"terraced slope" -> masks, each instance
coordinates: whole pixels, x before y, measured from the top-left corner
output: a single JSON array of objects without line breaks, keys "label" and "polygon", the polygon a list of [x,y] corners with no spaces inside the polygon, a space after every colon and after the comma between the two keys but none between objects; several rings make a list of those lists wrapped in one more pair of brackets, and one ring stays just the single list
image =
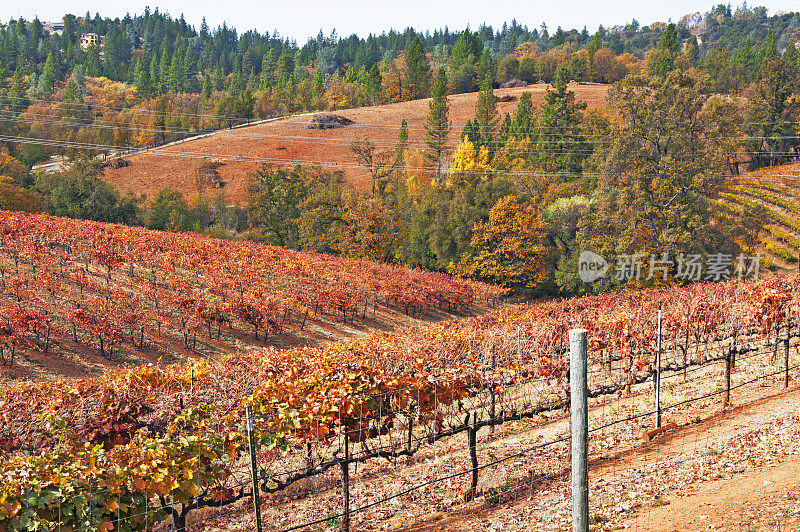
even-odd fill
[{"label": "terraced slope", "polygon": [[800,255],[800,163],[767,168],[746,174],[740,177],[727,179],[720,186],[717,204],[719,208],[718,215],[725,217],[739,216],[747,209],[763,208],[764,218],[764,230],[754,236],[758,244],[753,253],[760,253],[764,259],[763,264],[772,269],[797,269]]}]

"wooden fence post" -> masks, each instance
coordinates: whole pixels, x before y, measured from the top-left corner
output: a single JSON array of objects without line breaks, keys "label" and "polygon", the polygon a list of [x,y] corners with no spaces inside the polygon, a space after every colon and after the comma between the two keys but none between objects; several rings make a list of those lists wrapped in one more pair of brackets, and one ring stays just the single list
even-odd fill
[{"label": "wooden fence post", "polygon": [[789,384],[789,363],[790,341],[790,336],[789,332],[790,330],[787,326],[787,333],[786,338],[784,341],[784,388],[788,388]]},{"label": "wooden fence post", "polygon": [[253,420],[251,407],[247,405],[246,409],[247,423],[248,439],[251,463],[252,485],[253,500],[255,509],[256,521],[256,528],[258,532],[262,532],[261,514],[260,507],[260,496],[259,492],[257,468]]},{"label": "wooden fence post", "polygon": [[340,463],[342,474],[342,486],[343,508],[342,528],[346,532],[350,530],[350,503],[349,496],[350,492],[349,465],[350,456],[349,443],[349,437],[346,426],[344,432],[344,459]]},{"label": "wooden fence post", "polygon": [[657,337],[656,368],[654,376],[655,399],[656,407],[656,428],[661,428],[661,399],[660,395],[661,371],[662,332],[662,311],[661,304],[659,304],[657,323]]},{"label": "wooden fence post", "polygon": [[724,376],[725,380],[725,390],[724,394],[723,407],[727,407],[730,403],[731,376],[731,362],[732,346],[728,348],[725,358],[725,372]]},{"label": "wooden fence post", "polygon": [[470,491],[467,500],[474,500],[477,495],[478,474],[479,474],[478,468],[479,466],[477,455],[477,436],[478,428],[476,427],[477,419],[477,413],[473,413],[473,425],[468,428],[468,438],[469,452],[472,470],[471,475],[471,482]]},{"label": "wooden fence post", "polygon": [[570,406],[572,458],[571,462],[572,490],[572,512],[573,532],[589,532],[588,474],[588,395],[587,372],[587,329],[573,329],[569,332],[570,348],[570,389],[571,399]]},{"label": "wooden fence post", "polygon": [[691,307],[687,308],[687,317],[685,339],[685,346],[684,355],[683,359],[684,365],[683,371],[684,383],[687,382],[688,364],[689,357],[688,357],[690,342],[690,329],[691,311]]}]

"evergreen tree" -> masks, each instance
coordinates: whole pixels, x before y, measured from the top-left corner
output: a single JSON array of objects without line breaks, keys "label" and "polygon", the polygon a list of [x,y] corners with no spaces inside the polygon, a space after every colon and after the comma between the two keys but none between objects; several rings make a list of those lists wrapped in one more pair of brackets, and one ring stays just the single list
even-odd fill
[{"label": "evergreen tree", "polygon": [[137,62],[134,71],[134,84],[142,98],[148,98],[152,93],[152,88],[150,82],[150,75],[147,55],[142,55]]},{"label": "evergreen tree", "polygon": [[483,81],[487,78],[493,83],[492,66],[491,55],[488,49],[484,49],[480,59],[478,72],[479,74],[479,79],[478,81],[479,85],[483,85]]},{"label": "evergreen tree", "polygon": [[571,176],[581,171],[583,162],[590,150],[582,133],[581,126],[582,116],[580,112],[585,107],[585,103],[576,103],[574,92],[567,90],[568,72],[565,67],[560,67],[553,83],[554,90],[547,90],[539,124],[536,160],[538,168],[548,172],[556,173],[565,172]]},{"label": "evergreen tree", "polygon": [[9,94],[11,100],[10,105],[13,112],[18,112],[29,104],[25,97],[26,95],[26,89],[21,66],[17,65],[11,80]]},{"label": "evergreen tree", "polygon": [[212,93],[212,89],[210,76],[207,71],[204,75],[202,90],[202,95],[205,100],[209,99]]},{"label": "evergreen tree", "polygon": [[498,137],[499,145],[501,146],[505,144],[511,136],[512,124],[511,114],[507,113],[504,117],[499,129],[498,133]]},{"label": "evergreen tree", "polygon": [[764,57],[761,63],[747,122],[747,129],[753,138],[748,144],[751,155],[751,165],[756,167],[782,164],[795,156],[791,155],[797,145],[795,126],[800,107],[800,102],[797,98],[797,93],[800,89],[800,70],[795,60],[796,52],[787,50],[781,58],[771,44],[765,44]]},{"label": "evergreen tree", "polygon": [[25,95],[29,98],[34,99],[37,97],[38,89],[39,77],[36,72],[32,72],[29,76],[28,81],[28,88]]},{"label": "evergreen tree", "polygon": [[434,84],[432,98],[429,104],[429,110],[425,125],[425,142],[427,146],[426,157],[435,168],[435,175],[437,183],[441,184],[441,177],[443,158],[447,151],[447,141],[450,129],[450,124],[448,118],[448,105],[447,101],[448,87],[446,70],[442,67],[439,71]]},{"label": "evergreen tree", "polygon": [[451,73],[462,67],[465,63],[470,62],[474,64],[481,55],[484,46],[477,33],[472,33],[468,28],[457,38],[450,55],[450,69]]},{"label": "evergreen tree", "polygon": [[63,102],[74,102],[80,98],[80,92],[74,78],[70,78],[70,79],[66,85],[63,96]]},{"label": "evergreen tree", "polygon": [[666,76],[666,74],[673,70],[675,66],[675,60],[679,54],[680,48],[676,26],[670,23],[662,35],[655,51],[655,59],[657,63],[655,67],[656,73],[661,76]]},{"label": "evergreen tree", "polygon": [[521,94],[519,101],[512,120],[510,135],[520,140],[531,137],[535,124],[535,118],[533,112],[533,106],[530,92],[526,91]]},{"label": "evergreen tree", "polygon": [[478,144],[479,140],[479,133],[478,128],[476,123],[471,120],[468,120],[464,127],[460,136],[460,143],[465,138],[471,142],[474,146]]},{"label": "evergreen tree", "polygon": [[[778,56],[775,31],[771,26],[763,43],[760,55],[762,61],[775,60]],[[792,42],[788,47],[794,47]]]},{"label": "evergreen tree", "polygon": [[171,57],[168,52],[167,46],[164,46],[162,50],[159,66],[159,87],[158,85],[159,93],[163,94],[169,92],[170,77]]},{"label": "evergreen tree", "polygon": [[667,50],[674,58],[680,53],[680,45],[676,26],[674,23],[670,23],[666,28],[658,44],[658,49]]},{"label": "evergreen tree", "polygon": [[486,77],[483,81],[479,92],[475,110],[474,126],[477,131],[477,143],[474,143],[476,148],[483,146],[487,147],[492,154],[494,150],[495,135],[499,122],[499,117],[496,102],[496,98],[493,92],[491,77]]},{"label": "evergreen tree", "polygon": [[149,93],[153,95],[158,93],[161,85],[159,62],[157,53],[150,58],[149,73]]},{"label": "evergreen tree", "polygon": [[194,53],[191,46],[186,46],[183,56],[183,60],[181,66],[181,75],[183,78],[183,86],[186,93],[196,93],[198,88],[197,85],[197,70]]},{"label": "evergreen tree", "polygon": [[405,53],[406,71],[406,82],[408,89],[407,93],[410,99],[418,99],[428,97],[430,90],[430,76],[429,67],[423,43],[419,36],[415,36],[407,48]]},{"label": "evergreen tree", "polygon": [[182,71],[182,54],[180,53],[180,49],[176,49],[172,56],[169,69],[168,82],[168,91],[172,93],[178,93],[183,92],[184,84],[184,77]]},{"label": "evergreen tree", "polygon": [[408,126],[405,117],[402,121],[398,134],[398,139],[395,148],[395,158],[394,165],[396,169],[401,170],[405,168],[406,164],[406,156],[408,149]]},{"label": "evergreen tree", "polygon": [[380,101],[380,96],[382,88],[382,78],[377,63],[372,65],[372,66],[366,76],[364,83],[365,91],[368,100],[370,104],[374,105]]},{"label": "evergreen tree", "polygon": [[43,72],[39,81],[39,87],[42,92],[52,92],[55,84],[60,77],[56,57],[54,52],[50,52],[47,57]]}]

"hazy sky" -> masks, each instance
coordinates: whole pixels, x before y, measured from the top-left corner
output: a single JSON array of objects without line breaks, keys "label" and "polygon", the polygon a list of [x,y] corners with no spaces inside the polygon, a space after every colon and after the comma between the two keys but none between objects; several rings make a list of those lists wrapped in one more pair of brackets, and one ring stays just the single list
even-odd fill
[{"label": "hazy sky", "polygon": [[[321,28],[327,36],[334,27],[340,36],[355,32],[363,36],[369,33],[412,26],[418,30],[435,29],[446,25],[451,29],[461,29],[468,24],[475,30],[482,21],[497,27],[515,17],[520,24],[537,27],[544,21],[552,31],[559,25],[566,29],[587,27],[592,32],[601,24],[608,27],[627,22],[635,18],[643,25],[656,21],[678,20],[682,15],[698,11],[705,12],[723,0],[672,0],[668,1],[616,0],[595,1],[581,0],[408,0],[371,2],[351,0],[258,1],[252,0],[193,0],[188,2],[175,0],[35,0],[31,2],[6,2],[0,10],[0,21],[22,16],[29,20],[38,15],[41,21],[58,20],[66,13],[82,15],[88,11],[112,18],[142,12],[146,6],[168,12],[176,17],[183,13],[187,21],[198,26],[204,15],[210,26],[215,27],[224,21],[241,31],[255,29],[260,32],[278,30],[281,35],[296,39],[302,44],[310,36],[315,36]],[[800,10],[799,0],[752,0],[749,5],[764,5],[773,13],[780,10]]]}]

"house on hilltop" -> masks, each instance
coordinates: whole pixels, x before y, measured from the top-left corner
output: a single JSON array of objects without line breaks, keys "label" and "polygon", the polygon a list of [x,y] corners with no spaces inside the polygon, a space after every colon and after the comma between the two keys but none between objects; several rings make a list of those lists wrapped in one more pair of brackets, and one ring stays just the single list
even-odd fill
[{"label": "house on hilltop", "polygon": [[102,47],[104,39],[105,38],[95,33],[87,33],[81,35],[80,44],[81,48],[85,50],[92,46]]}]

